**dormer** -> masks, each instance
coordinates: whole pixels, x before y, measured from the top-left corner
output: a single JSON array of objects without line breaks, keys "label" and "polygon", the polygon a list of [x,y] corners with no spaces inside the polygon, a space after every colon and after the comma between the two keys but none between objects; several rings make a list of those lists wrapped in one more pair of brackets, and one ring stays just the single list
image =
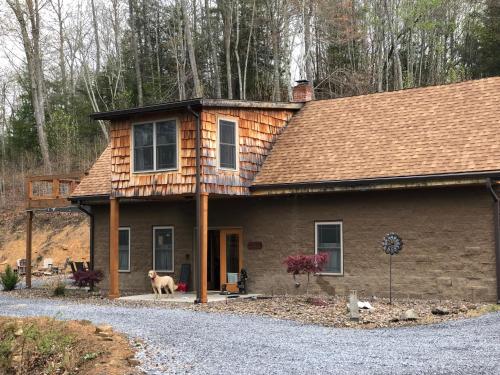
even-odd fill
[{"label": "dormer", "polygon": [[196,130],[198,118],[200,129],[200,169],[201,191],[212,194],[231,195],[249,195],[249,187],[277,139],[294,113],[302,107],[302,103],[278,103],[207,99],[196,99],[130,109],[92,114],[93,119],[110,121],[111,146],[111,197],[138,197],[194,194],[196,190]]}]

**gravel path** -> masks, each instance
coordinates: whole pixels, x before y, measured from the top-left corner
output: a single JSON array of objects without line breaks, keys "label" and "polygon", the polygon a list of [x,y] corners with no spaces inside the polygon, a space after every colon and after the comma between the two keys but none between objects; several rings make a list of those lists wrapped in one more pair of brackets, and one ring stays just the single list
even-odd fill
[{"label": "gravel path", "polygon": [[0,315],[17,316],[56,316],[62,319],[87,319],[97,324],[109,323],[117,330],[145,341],[145,347],[139,351],[137,357],[142,363],[142,369],[149,374],[340,374],[500,374],[500,312],[468,320],[449,322],[437,325],[391,329],[363,330],[335,329],[257,317],[207,313],[168,309],[101,306],[40,299],[32,300],[0,295]]}]

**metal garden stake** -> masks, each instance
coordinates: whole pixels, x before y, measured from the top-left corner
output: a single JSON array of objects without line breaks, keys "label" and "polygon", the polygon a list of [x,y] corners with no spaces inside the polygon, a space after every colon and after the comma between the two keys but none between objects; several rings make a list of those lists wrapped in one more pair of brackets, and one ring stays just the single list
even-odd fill
[{"label": "metal garden stake", "polygon": [[395,233],[392,232],[387,234],[384,238],[382,243],[382,247],[385,253],[390,255],[390,268],[389,272],[390,290],[390,304],[392,304],[392,256],[399,253],[403,247],[403,242],[401,238]]}]

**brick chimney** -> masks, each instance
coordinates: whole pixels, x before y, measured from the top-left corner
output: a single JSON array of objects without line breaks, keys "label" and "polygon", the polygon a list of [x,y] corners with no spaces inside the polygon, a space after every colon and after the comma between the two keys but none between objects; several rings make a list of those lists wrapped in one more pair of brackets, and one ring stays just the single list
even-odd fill
[{"label": "brick chimney", "polygon": [[311,101],[313,98],[313,90],[312,86],[308,80],[298,80],[292,90],[292,102],[304,103],[305,102]]}]

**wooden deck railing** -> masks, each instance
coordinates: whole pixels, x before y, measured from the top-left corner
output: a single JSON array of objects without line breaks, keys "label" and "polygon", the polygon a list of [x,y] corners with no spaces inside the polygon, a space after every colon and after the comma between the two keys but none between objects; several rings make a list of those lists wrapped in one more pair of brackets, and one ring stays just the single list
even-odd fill
[{"label": "wooden deck railing", "polygon": [[26,205],[28,209],[43,208],[52,208],[65,207],[70,205],[70,203],[67,199],[78,185],[81,179],[81,174],[67,174],[65,175],[35,176],[28,177],[26,180]]}]

